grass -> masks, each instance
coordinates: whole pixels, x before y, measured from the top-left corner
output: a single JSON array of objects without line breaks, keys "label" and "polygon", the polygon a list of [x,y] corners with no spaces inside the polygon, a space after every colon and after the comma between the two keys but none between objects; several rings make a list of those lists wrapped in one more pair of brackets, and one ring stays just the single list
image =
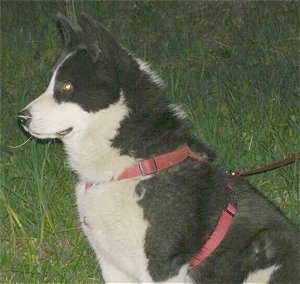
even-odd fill
[{"label": "grass", "polygon": [[[23,282],[30,283],[56,282],[67,283],[101,283],[100,273],[94,256],[79,228],[76,213],[73,188],[75,177],[67,168],[62,148],[59,142],[53,141],[39,142],[33,139],[20,148],[13,149],[8,147],[20,144],[27,139],[16,123],[16,113],[29,102],[44,91],[48,83],[52,65],[60,52],[61,42],[55,23],[55,12],[86,11],[99,20],[112,31],[122,44],[139,57],[148,60],[163,78],[174,101],[182,104],[194,123],[196,134],[216,149],[219,155],[218,161],[228,169],[250,169],[272,162],[299,151],[299,79],[298,34],[299,22],[297,2],[250,2],[233,4],[229,2],[153,2],[149,1],[121,2],[90,2],[86,1],[64,2],[34,2],[1,1],[1,164],[0,215],[1,221],[0,282],[7,283]],[[299,163],[250,179],[267,196],[278,205],[292,222],[299,226]]]}]

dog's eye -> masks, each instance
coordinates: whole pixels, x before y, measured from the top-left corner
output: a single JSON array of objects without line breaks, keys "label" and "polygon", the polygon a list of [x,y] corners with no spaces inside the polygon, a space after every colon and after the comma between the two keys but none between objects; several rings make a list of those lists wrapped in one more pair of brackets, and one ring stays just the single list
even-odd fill
[{"label": "dog's eye", "polygon": [[62,87],[63,91],[69,94],[73,92],[74,88],[73,84],[71,82],[67,81],[65,81],[64,83],[63,81],[63,85]]}]

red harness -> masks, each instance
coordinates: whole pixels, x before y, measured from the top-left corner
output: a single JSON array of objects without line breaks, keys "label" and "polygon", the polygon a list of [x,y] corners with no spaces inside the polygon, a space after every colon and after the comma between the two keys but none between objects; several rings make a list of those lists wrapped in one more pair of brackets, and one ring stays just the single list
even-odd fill
[{"label": "red harness", "polygon": [[119,176],[116,180],[120,180],[149,175],[168,168],[178,164],[184,161],[185,159],[190,158],[194,159],[200,162],[206,162],[205,158],[194,152],[186,145],[177,150],[161,155],[142,160],[133,166],[124,170]]},{"label": "red harness", "polygon": [[[119,175],[117,179],[113,179],[112,181],[129,179],[134,178],[140,176],[146,176],[168,168],[178,164],[182,162],[187,158],[191,158],[200,162],[207,162],[206,158],[192,151],[189,146],[185,145],[177,150],[165,154],[150,158],[139,161],[139,162],[131,167],[126,169]],[[222,210],[222,212],[217,225],[215,229],[201,249],[196,253],[190,262],[189,269],[191,269],[200,264],[209,256],[211,255],[220,244],[225,237],[228,231],[237,210],[237,207],[234,201],[235,200],[231,200],[227,205],[226,209]],[[94,183],[86,182],[85,189],[89,189]],[[227,183],[227,188],[232,192],[232,187]]]}]

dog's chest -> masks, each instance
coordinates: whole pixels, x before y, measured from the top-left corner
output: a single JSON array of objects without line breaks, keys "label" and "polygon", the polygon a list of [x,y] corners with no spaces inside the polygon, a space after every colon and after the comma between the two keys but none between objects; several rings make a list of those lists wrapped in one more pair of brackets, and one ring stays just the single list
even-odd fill
[{"label": "dog's chest", "polygon": [[78,183],[76,190],[77,196],[77,202],[80,219],[83,229],[97,255],[101,265],[101,258],[105,258],[105,260],[116,264],[126,270],[133,270],[143,263],[145,268],[147,265],[147,260],[144,251],[144,246],[145,236],[148,225],[143,215],[143,210],[137,203],[139,198],[135,193],[135,189],[137,181],[132,180],[128,181],[123,181],[94,185],[87,189],[84,183]]}]

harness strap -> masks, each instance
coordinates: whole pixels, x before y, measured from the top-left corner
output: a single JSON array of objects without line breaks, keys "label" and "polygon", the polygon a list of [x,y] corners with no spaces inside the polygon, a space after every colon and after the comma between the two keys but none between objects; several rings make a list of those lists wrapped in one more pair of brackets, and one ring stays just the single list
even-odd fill
[{"label": "harness strap", "polygon": [[131,167],[126,169],[120,174],[116,180],[122,180],[136,177],[141,176],[146,176],[168,168],[176,165],[184,161],[185,159],[190,158],[194,159],[200,162],[206,162],[205,158],[194,152],[190,149],[188,145],[185,145],[177,150],[164,154],[139,161],[139,162]]},{"label": "harness strap", "polygon": [[218,223],[215,229],[206,242],[192,259],[190,262],[189,268],[190,270],[196,266],[197,266],[203,262],[207,257],[211,255],[214,250],[218,247],[225,237],[227,233],[232,222],[232,220],[235,215],[237,211],[237,210],[236,206],[231,203],[228,203],[227,208],[223,210],[218,222]]}]

